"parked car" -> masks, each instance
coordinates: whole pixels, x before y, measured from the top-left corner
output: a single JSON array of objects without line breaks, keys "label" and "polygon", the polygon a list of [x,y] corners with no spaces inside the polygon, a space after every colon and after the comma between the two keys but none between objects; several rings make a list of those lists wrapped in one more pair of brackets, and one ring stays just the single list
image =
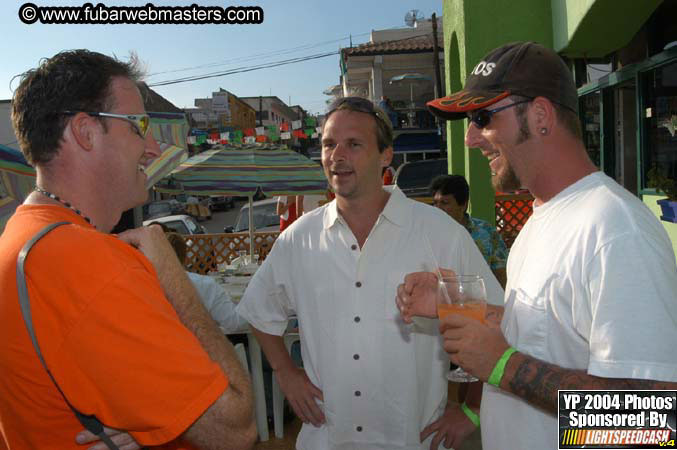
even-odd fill
[{"label": "parked car", "polygon": [[[207,233],[204,227],[196,222],[194,218],[188,215],[182,214],[163,217],[144,221],[143,226],[159,223],[182,235],[199,235]],[[189,271],[196,271],[203,272],[207,270],[216,270],[216,252],[212,249],[207,259],[207,265],[200,263],[198,267],[193,267],[193,264],[189,262],[186,267]],[[193,240],[184,238],[187,246],[190,260],[190,254],[194,251],[193,246]],[[199,256],[202,260],[206,253],[202,250],[198,250]]]},{"label": "parked car", "polygon": [[[279,231],[280,218],[277,212],[277,199],[275,198],[252,202],[253,210],[254,231]],[[228,233],[233,232],[244,232],[249,230],[249,204],[242,205],[234,226],[224,228],[224,232]]]},{"label": "parked car", "polygon": [[175,199],[171,199],[169,200],[162,200],[148,203],[142,207],[143,220],[148,220],[161,217],[180,214],[184,213],[184,205]]},{"label": "parked car", "polygon": [[409,197],[430,197],[429,186],[433,178],[439,175],[448,174],[447,159],[433,159],[431,160],[423,160],[408,162],[401,165],[396,172],[394,183]]},{"label": "parked car", "polygon": [[226,211],[234,207],[234,198],[231,196],[210,196],[211,206],[211,210],[219,210]]},{"label": "parked car", "polygon": [[158,223],[162,224],[176,232],[183,235],[194,234],[206,234],[206,231],[204,227],[196,222],[194,218],[188,215],[182,214],[180,215],[172,215],[143,221],[143,225],[146,226],[152,224]]}]

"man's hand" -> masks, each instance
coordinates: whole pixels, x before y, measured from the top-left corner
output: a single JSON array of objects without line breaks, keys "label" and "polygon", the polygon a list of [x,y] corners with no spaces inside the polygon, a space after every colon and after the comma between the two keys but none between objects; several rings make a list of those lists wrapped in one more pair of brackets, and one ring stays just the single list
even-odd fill
[{"label": "man's hand", "polygon": [[[404,283],[398,286],[397,291],[396,303],[399,310],[405,323],[412,323],[412,316],[419,316],[431,318],[437,318],[437,297],[439,294],[439,279],[437,273],[427,272],[416,272],[405,275]],[[443,269],[439,269],[443,277],[448,277],[455,276],[454,271]]]},{"label": "man's hand", "polygon": [[425,441],[431,434],[434,434],[429,450],[437,450],[441,443],[447,448],[459,448],[466,438],[475,430],[475,426],[461,409],[460,405],[456,404],[455,405],[447,404],[444,414],[440,418],[423,429],[420,435],[421,442]]},{"label": "man's hand", "polygon": [[[114,444],[121,450],[139,450],[141,447],[134,439],[131,435],[123,431],[110,428],[104,427],[105,434],[110,437]],[[107,450],[108,448],[106,444],[98,439],[100,438],[87,430],[84,430],[76,435],[76,443],[80,445],[95,443],[96,444],[91,446],[86,450]]]},{"label": "man's hand", "polygon": [[283,392],[297,416],[305,423],[311,423],[317,428],[326,422],[325,416],[316,402],[316,398],[323,401],[323,394],[309,379],[303,369],[293,366],[274,372],[274,373]]},{"label": "man's hand", "polygon": [[163,286],[166,286],[165,282],[170,282],[173,280],[166,280],[168,273],[172,273],[169,268],[178,268],[183,270],[173,249],[169,243],[162,229],[159,225],[150,225],[152,226],[142,227],[124,231],[117,236],[122,240],[133,246],[139,250],[147,257],[154,267]]},{"label": "man's hand", "polygon": [[443,347],[448,354],[452,362],[460,366],[467,372],[486,382],[490,375],[497,361],[509,346],[499,328],[494,325],[488,326],[476,320],[457,314],[452,314],[440,320],[440,333],[443,338]]}]

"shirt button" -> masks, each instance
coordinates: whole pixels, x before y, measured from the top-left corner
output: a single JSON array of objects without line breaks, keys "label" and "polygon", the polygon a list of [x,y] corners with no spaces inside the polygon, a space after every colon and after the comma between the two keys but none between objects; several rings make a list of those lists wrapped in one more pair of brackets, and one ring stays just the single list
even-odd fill
[{"label": "shirt button", "polygon": [[361,319],[360,318],[359,316],[356,316],[354,319],[355,322],[358,323],[359,323]]},{"label": "shirt button", "polygon": [[358,245],[355,244],[351,245],[351,250],[357,250],[357,246]]},{"label": "shirt button", "polygon": [[356,287],[360,288],[362,285],[363,284],[359,281],[358,280],[355,284]]},{"label": "shirt button", "polygon": [[359,391],[355,391],[354,395],[357,397],[360,397],[361,396],[361,392]]},{"label": "shirt button", "polygon": [[360,357],[359,354],[354,354],[353,357],[354,360],[359,360]]},{"label": "shirt button", "polygon": [[361,432],[363,428],[361,427],[363,426],[357,426],[356,429],[357,432]]}]

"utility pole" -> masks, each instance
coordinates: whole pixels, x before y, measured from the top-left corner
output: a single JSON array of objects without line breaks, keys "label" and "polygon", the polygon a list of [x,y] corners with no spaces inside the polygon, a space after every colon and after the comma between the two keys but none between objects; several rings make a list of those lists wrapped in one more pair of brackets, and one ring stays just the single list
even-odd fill
[{"label": "utility pole", "polygon": [[259,121],[258,126],[262,126],[262,117],[263,113],[262,104],[262,96],[259,96]]},{"label": "utility pole", "polygon": [[437,24],[436,13],[432,13],[432,24],[433,46],[433,58],[435,81],[435,98],[439,98],[442,93],[442,87],[440,73],[439,49],[438,45],[437,30]]},{"label": "utility pole", "polygon": [[[439,98],[442,94],[442,88],[440,72],[439,50],[438,46],[437,29],[437,22],[436,13],[433,13],[431,18],[432,20],[433,55],[434,75],[435,84],[434,89],[434,94],[435,98]],[[444,153],[446,149],[442,148],[442,142],[443,144],[442,135],[441,122],[439,117],[435,116],[435,120],[437,125],[438,135],[438,145],[440,150],[440,154]]]}]

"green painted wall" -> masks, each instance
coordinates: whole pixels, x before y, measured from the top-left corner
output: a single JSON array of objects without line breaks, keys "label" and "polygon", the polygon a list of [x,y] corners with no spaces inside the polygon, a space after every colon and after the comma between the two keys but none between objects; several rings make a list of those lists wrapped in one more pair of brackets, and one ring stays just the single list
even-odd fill
[{"label": "green painted wall", "polygon": [[601,57],[627,45],[658,6],[663,0],[551,0],[552,5],[553,41],[554,49],[563,54],[569,56]]},{"label": "green painted wall", "polygon": [[[521,0],[517,2],[513,0],[444,0],[445,73],[447,94],[461,90],[466,76],[482,58],[492,49],[509,42],[523,40],[535,41],[552,47],[552,13],[549,1],[541,0]],[[494,192],[491,186],[488,163],[478,150],[465,148],[464,138],[467,120],[447,122],[449,173],[465,175],[471,187],[470,212],[473,216],[487,220],[493,223],[495,219]]]},{"label": "green painted wall", "polygon": [[[657,217],[660,218],[661,212],[661,207],[655,202],[658,200],[666,197],[662,196],[648,195],[643,195],[642,200]],[[661,221],[669,236],[672,242],[673,250],[677,256],[677,224],[669,222]]]}]

